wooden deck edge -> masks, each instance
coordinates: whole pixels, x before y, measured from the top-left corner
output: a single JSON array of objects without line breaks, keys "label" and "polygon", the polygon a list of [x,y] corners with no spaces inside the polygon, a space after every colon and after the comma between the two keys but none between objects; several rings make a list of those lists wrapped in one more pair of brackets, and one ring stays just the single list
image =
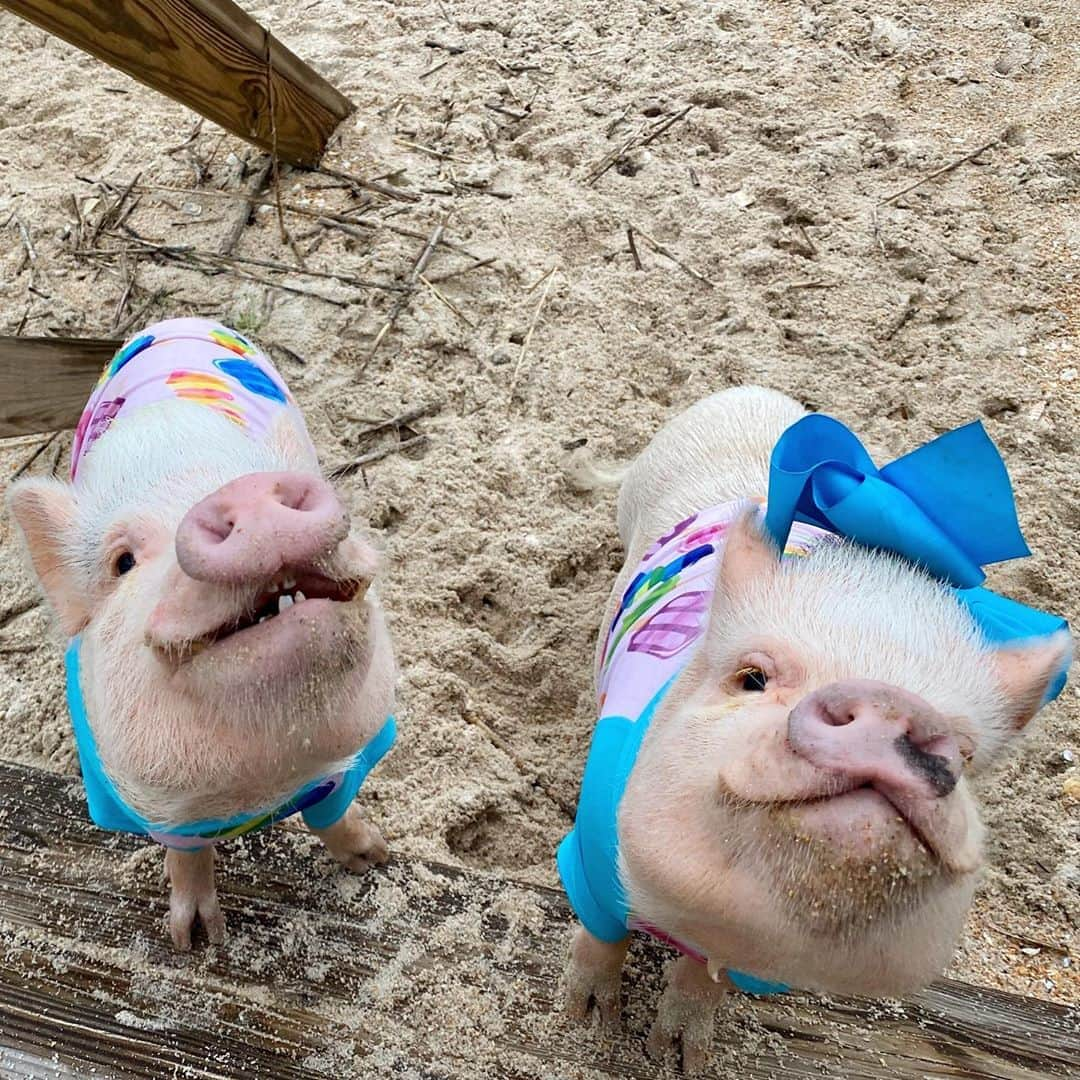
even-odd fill
[{"label": "wooden deck edge", "polygon": [[[642,1048],[659,996],[665,951],[651,945],[634,946],[626,986],[624,1030],[611,1036],[569,1024],[561,1017],[559,984],[571,920],[560,892],[457,867],[398,857],[389,867],[361,878],[339,872],[308,834],[282,828],[224,846],[220,877],[230,936],[225,945],[178,958],[166,944],[158,858],[137,838],[106,835],[87,823],[80,782],[40,770],[0,763],[0,1064],[19,1055],[32,1077],[65,1077],[86,1069],[101,1077],[221,1077],[229,1080],[404,1075],[456,1080],[484,1077],[631,1077],[649,1080],[678,1075],[672,1064],[656,1064]],[[1009,1080],[1066,1077],[1080,1059],[1080,1015],[1073,1009],[946,980],[902,1004],[794,995],[756,1001],[736,994],[718,1021],[715,1066],[705,1075],[755,1080],[830,1076],[886,1080],[955,1076]]]}]

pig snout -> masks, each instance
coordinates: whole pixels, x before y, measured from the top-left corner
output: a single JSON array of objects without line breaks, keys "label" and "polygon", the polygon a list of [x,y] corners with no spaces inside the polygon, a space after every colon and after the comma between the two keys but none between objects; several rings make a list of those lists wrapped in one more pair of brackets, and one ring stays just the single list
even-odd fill
[{"label": "pig snout", "polygon": [[309,565],[330,554],[348,534],[349,518],[331,487],[319,477],[298,472],[252,473],[231,481],[190,509],[182,520],[176,535],[176,554],[181,569],[191,578],[217,584],[240,585],[264,581],[286,567]]},{"label": "pig snout", "polygon": [[815,766],[835,772],[857,784],[872,784],[901,795],[918,799],[941,798],[950,794],[957,784],[963,763],[959,742],[940,713],[918,696],[886,683],[854,680],[830,684],[804,697],[788,716],[788,743],[794,752]]}]

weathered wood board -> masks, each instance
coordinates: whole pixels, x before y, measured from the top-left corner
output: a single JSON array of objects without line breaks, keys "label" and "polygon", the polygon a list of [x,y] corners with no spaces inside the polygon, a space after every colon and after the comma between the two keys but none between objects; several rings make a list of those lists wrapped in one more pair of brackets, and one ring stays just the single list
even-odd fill
[{"label": "weathered wood board", "polygon": [[239,136],[293,164],[312,165],[318,161],[332,132],[354,108],[348,99],[265,30],[231,0],[0,0],[1,5],[192,109]]},{"label": "weathered wood board", "polygon": [[[259,1078],[373,1077],[656,1078],[677,1075],[674,1063],[654,1064],[642,1049],[659,990],[664,951],[647,944],[632,950],[623,1031],[613,1036],[567,1024],[558,1013],[559,981],[570,917],[558,891],[403,858],[364,878],[341,872],[302,831],[280,829],[226,845],[219,874],[230,933],[225,946],[176,957],[166,945],[159,855],[134,838],[107,836],[86,823],[79,781],[13,765],[0,765],[0,1064],[18,1062],[28,1076]],[[1075,1010],[945,981],[903,1004],[821,999],[802,994],[758,1001],[735,995],[719,1020],[712,1077],[895,1080],[955,1077],[1013,1080],[1075,1076],[1080,1056],[1080,1014]]]},{"label": "weathered wood board", "polygon": [[74,428],[103,367],[123,343],[117,340],[101,339],[46,337],[0,337],[0,438]]}]

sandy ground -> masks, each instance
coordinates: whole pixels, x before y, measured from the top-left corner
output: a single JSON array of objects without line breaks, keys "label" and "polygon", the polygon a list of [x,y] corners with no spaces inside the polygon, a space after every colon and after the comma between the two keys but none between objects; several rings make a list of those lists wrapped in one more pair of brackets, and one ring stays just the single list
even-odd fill
[{"label": "sandy ground", "polygon": [[[568,826],[592,724],[590,665],[597,622],[620,558],[611,496],[575,493],[559,470],[564,443],[584,439],[608,460],[633,455],[668,416],[708,392],[737,382],[766,382],[848,422],[887,460],[953,426],[980,417],[1008,460],[1033,558],[992,572],[992,586],[1080,622],[1078,450],[1080,116],[1076,76],[1080,21],[1068,0],[1045,0],[1036,10],[995,3],[572,2],[568,0],[316,3],[244,5],[351,97],[358,109],[336,135],[326,163],[418,195],[411,203],[359,192],[324,174],[285,173],[280,184],[286,203],[357,217],[347,233],[293,213],[286,220],[310,268],[401,282],[436,224],[452,214],[427,274],[439,292],[422,285],[371,355],[393,301],[386,293],[297,274],[274,279],[335,301],[273,289],[230,270],[215,276],[131,256],[78,254],[112,197],[79,177],[124,186],[138,176],[137,205],[124,224],[147,240],[214,251],[233,220],[241,160],[258,155],[208,123],[192,138],[192,114],[10,15],[0,15],[0,333],[110,335],[129,322],[188,312],[220,316],[269,346],[303,406],[325,462],[336,465],[394,440],[358,440],[358,429],[421,404],[440,406],[410,429],[430,440],[370,465],[341,484],[354,512],[380,532],[389,559],[384,591],[401,667],[401,746],[365,787],[364,801],[398,850],[554,884],[553,848]],[[991,862],[952,975],[1056,1000],[1080,1001],[1075,961],[1080,913],[1080,689],[1071,685],[1018,750],[983,783]],[[58,652],[5,520],[0,526],[0,755],[66,772],[75,771]],[[237,254],[294,262],[269,208],[244,233]],[[41,440],[0,442],[0,476],[11,476]],[[984,153],[891,202],[888,197],[1000,136]],[[65,466],[66,435],[38,457],[34,470]],[[614,153],[688,107],[690,111],[646,145]],[[101,252],[136,246],[104,232]],[[624,230],[637,227],[638,269]]]}]

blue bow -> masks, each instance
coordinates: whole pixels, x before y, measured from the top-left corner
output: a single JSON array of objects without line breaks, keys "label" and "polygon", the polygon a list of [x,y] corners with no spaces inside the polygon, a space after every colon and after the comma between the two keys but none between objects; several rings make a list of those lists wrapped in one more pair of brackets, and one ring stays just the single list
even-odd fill
[{"label": "blue bow", "polygon": [[[812,524],[871,548],[887,550],[908,559],[952,587],[989,641],[1001,644],[1047,635],[1068,627],[1064,619],[1024,605],[980,587],[985,578],[982,566],[1031,554],[1019,528],[1009,476],[998,451],[978,421],[953,430],[878,470],[857,437],[838,420],[814,413],[790,426],[777,442],[771,455],[766,528],[782,551],[794,520]],[[1051,701],[1066,684],[1063,670],[1046,696]]]}]

